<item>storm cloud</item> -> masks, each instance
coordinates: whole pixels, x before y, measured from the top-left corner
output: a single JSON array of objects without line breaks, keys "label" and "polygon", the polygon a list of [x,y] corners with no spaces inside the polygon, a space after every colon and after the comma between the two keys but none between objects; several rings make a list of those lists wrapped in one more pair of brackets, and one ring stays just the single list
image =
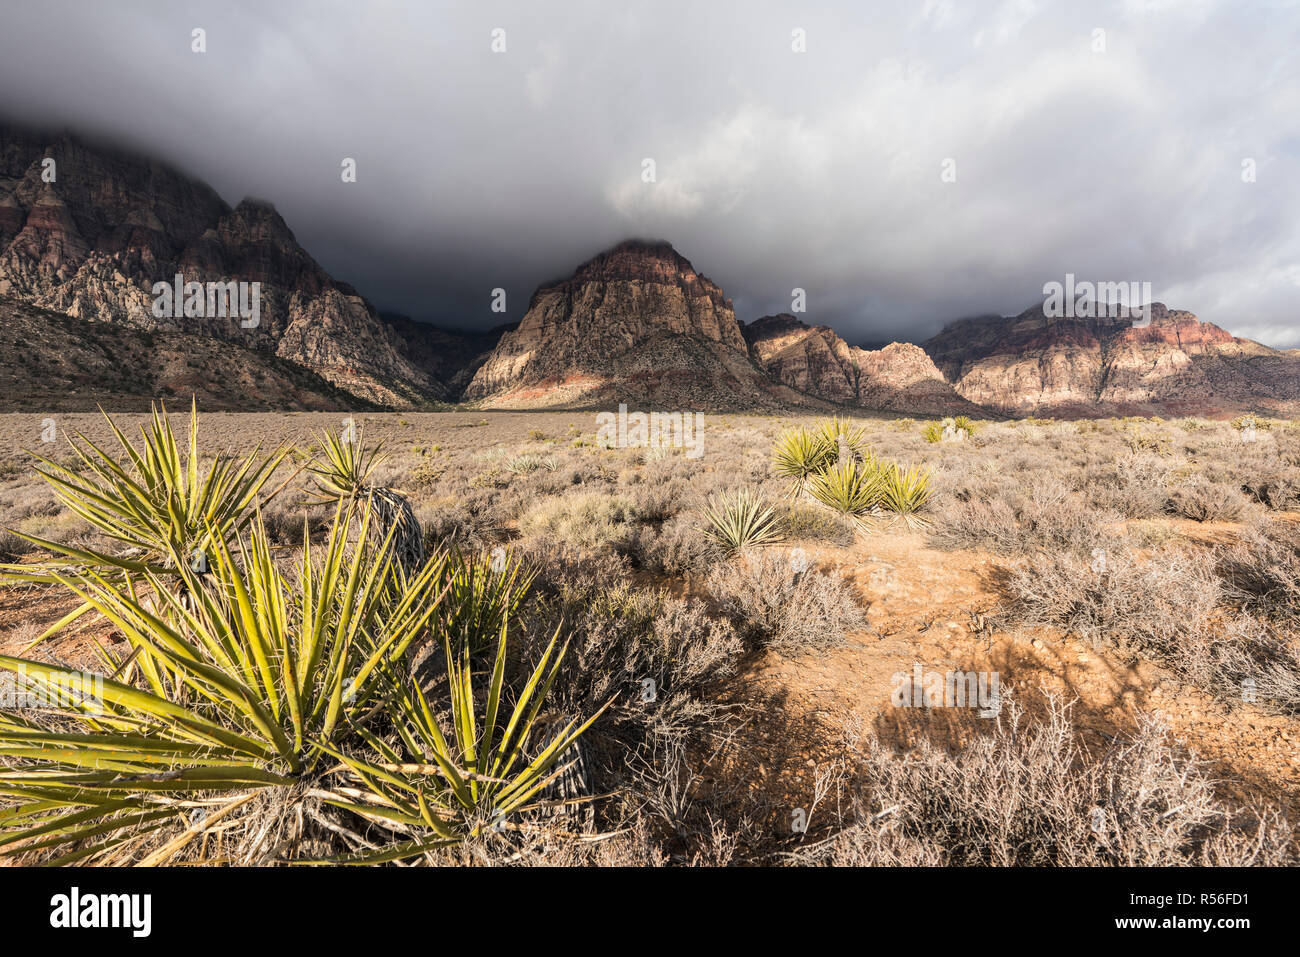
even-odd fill
[{"label": "storm cloud", "polygon": [[[832,325],[852,342],[926,338],[953,317],[1020,312],[1068,272],[1083,280],[1151,282],[1155,298],[1273,346],[1300,346],[1300,7],[1292,2],[1134,0],[1097,4],[939,0],[892,3],[533,2],[432,4],[301,2],[41,2],[6,9],[0,52],[3,112],[16,119],[111,136],[207,180],[232,204],[248,194],[273,201],[304,246],[328,269],[383,308],[452,326],[483,327],[521,317],[533,288],[624,237],[666,238],[732,297],[742,320],[790,309],[793,288],[806,289],[808,321]],[[508,314],[491,312],[493,288],[507,289]],[[356,159],[357,182],[342,182],[343,158]],[[205,30],[206,53],[191,51],[193,29]],[[493,30],[504,30],[504,52],[493,52]],[[655,182],[643,181],[644,160],[654,160]]]}]

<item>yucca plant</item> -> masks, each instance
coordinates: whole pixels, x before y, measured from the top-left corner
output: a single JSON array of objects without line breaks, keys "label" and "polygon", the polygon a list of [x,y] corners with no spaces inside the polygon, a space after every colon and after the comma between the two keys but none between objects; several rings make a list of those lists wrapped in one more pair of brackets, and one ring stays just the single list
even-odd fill
[{"label": "yucca plant", "polygon": [[702,511],[709,524],[707,533],[728,552],[775,543],[781,539],[777,517],[760,495],[746,487],[712,497]]},{"label": "yucca plant", "polygon": [[183,565],[202,565],[210,548],[246,528],[259,505],[273,498],[284,486],[261,498],[261,491],[289,450],[283,449],[260,459],[260,446],[241,461],[219,453],[204,472],[201,466],[197,408],[192,403],[188,449],[182,455],[164,407],[153,410],[148,428],[141,426],[142,441],[138,449],[105,413],[105,419],[121,450],[117,455],[101,448],[78,432],[69,442],[81,466],[70,468],[38,455],[37,474],[50,484],[64,506],[122,547],[117,555],[14,532],[20,537],[62,557],[62,561],[35,566],[9,565],[0,568],[5,578],[54,582],[54,568],[70,564],[87,569],[175,575]]},{"label": "yucca plant", "polygon": [[[841,419],[836,415],[820,423],[817,433],[834,452],[833,462],[849,457],[863,459],[869,454],[865,437],[865,427],[855,427],[848,419]],[[844,455],[840,455],[843,448]]]},{"label": "yucca plant", "polygon": [[[248,863],[267,859],[304,860],[304,820],[339,849],[329,859],[382,861],[410,856],[468,836],[502,814],[530,814],[561,759],[590,722],[570,724],[531,760],[533,722],[564,655],[552,642],[502,725],[507,621],[503,619],[486,702],[475,697],[467,650],[452,651],[450,633],[442,632],[453,726],[450,747],[426,696],[411,680],[411,648],[437,628],[447,558],[436,556],[411,575],[394,558],[391,535],[377,549],[367,546],[371,511],[362,506],[360,537],[347,530],[353,511],[340,505],[322,556],[306,541],[291,579],[278,570],[260,522],[232,550],[218,541],[207,587],[191,589],[198,601],[182,601],[154,574],[129,575],[125,586],[91,571],[59,577],[123,633],[130,653],[105,659],[114,676],[96,679],[94,698],[69,694],[82,676],[64,667],[0,656],[0,667],[61,706],[59,712],[0,713],[0,794],[10,805],[0,811],[0,852],[50,863],[171,863],[215,829],[230,837],[225,860]],[[323,814],[322,803],[386,825],[383,845]]]},{"label": "yucca plant", "polygon": [[807,479],[835,461],[838,453],[838,447],[834,439],[829,440],[822,432],[798,427],[779,435],[774,447],[774,468],[779,475],[795,480],[791,495],[796,495],[802,490]]},{"label": "yucca plant", "polygon": [[[148,570],[121,583],[89,570],[57,577],[114,625],[125,638],[131,653],[107,662],[116,677],[102,679],[101,700],[65,700],[63,721],[0,713],[0,752],[8,764],[0,773],[0,793],[16,803],[0,816],[0,849],[21,843],[22,853],[49,852],[57,862],[122,860],[145,842],[149,831],[168,826],[196,806],[189,798],[201,791],[213,807],[271,785],[292,785],[320,768],[320,744],[341,738],[352,717],[371,707],[377,677],[402,659],[438,609],[435,586],[445,560],[440,555],[393,593],[391,550],[348,550],[345,517],[341,509],[319,563],[306,541],[294,588],[277,569],[261,523],[233,551],[215,535],[208,587],[201,587],[188,565],[178,569],[194,601],[185,601]],[[60,666],[0,656],[0,666],[51,695],[79,674]]]},{"label": "yucca plant", "polygon": [[934,443],[952,439],[961,440],[973,436],[976,430],[975,423],[967,416],[963,415],[955,417],[946,417],[939,422],[928,424],[923,431],[923,436],[927,442]]},{"label": "yucca plant", "polygon": [[[168,575],[172,589],[187,589],[176,577],[187,566],[201,575],[206,570],[214,544],[224,543],[247,527],[259,507],[280,493],[293,476],[265,496],[262,491],[290,449],[284,448],[260,458],[260,445],[241,461],[218,453],[205,471],[201,467],[197,407],[192,401],[188,448],[182,455],[165,408],[153,408],[148,428],[141,426],[142,441],[137,448],[105,412],[104,417],[121,451],[116,454],[103,449],[78,432],[69,442],[81,466],[73,469],[38,455],[37,473],[50,484],[62,504],[120,547],[113,552],[72,545],[15,532],[20,537],[59,557],[42,563],[0,565],[0,578],[20,581],[56,583],[67,570],[97,571],[120,583],[126,573]],[[33,647],[92,609],[85,602],[27,645]]]},{"label": "yucca plant", "polygon": [[374,534],[381,539],[393,534],[398,561],[408,570],[417,567],[424,561],[425,551],[423,531],[408,498],[394,489],[374,484],[371,477],[377,466],[387,459],[380,443],[367,446],[360,431],[356,435],[326,432],[318,438],[317,456],[305,467],[314,477],[316,498],[308,504],[345,504],[351,509],[363,503],[375,512]]},{"label": "yucca plant", "polygon": [[536,575],[536,570],[526,570],[509,549],[490,555],[465,556],[455,550],[446,567],[446,594],[439,618],[454,648],[477,653],[497,637],[503,624],[513,617],[527,596]]},{"label": "yucca plant", "polygon": [[372,827],[395,835],[384,846],[356,851],[335,861],[350,863],[378,863],[412,857],[482,834],[486,829],[529,828],[535,812],[545,808],[544,789],[563,774],[579,738],[610,704],[608,702],[586,721],[569,721],[529,755],[528,744],[538,723],[539,711],[560,668],[568,642],[556,653],[557,631],[510,709],[506,699],[504,679],[507,656],[507,628],[502,627],[483,703],[479,706],[470,652],[451,648],[449,633],[444,635],[450,700],[449,733],[445,732],[418,683],[399,673],[389,671],[387,700],[401,743],[394,744],[362,730],[371,754],[363,757],[328,748],[347,772],[347,783],[323,799],[368,821]]},{"label": "yucca plant", "polygon": [[881,471],[879,491],[881,507],[886,511],[897,515],[910,525],[926,524],[915,514],[923,509],[932,493],[932,474],[930,470],[919,466],[913,466],[905,469],[896,463],[892,463]]},{"label": "yucca plant", "polygon": [[811,478],[808,483],[809,494],[818,501],[837,511],[862,519],[880,506],[881,494],[881,468],[873,456],[864,461],[850,459],[832,465]]},{"label": "yucca plant", "polygon": [[306,470],[314,476],[317,503],[336,503],[340,501],[356,501],[364,498],[371,489],[370,477],[376,467],[388,458],[380,443],[370,446],[365,445],[361,434],[341,433],[325,432],[317,438],[317,457],[306,465]]},{"label": "yucca plant", "polygon": [[515,457],[506,462],[505,469],[513,474],[525,475],[535,471],[543,466],[543,459],[538,455],[526,454]]}]

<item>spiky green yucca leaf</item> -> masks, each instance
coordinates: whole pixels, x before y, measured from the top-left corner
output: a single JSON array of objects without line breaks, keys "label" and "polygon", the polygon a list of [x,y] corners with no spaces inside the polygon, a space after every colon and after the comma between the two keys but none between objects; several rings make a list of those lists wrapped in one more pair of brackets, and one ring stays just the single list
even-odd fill
[{"label": "spiky green yucca leaf", "polygon": [[915,516],[926,504],[932,492],[932,473],[927,469],[917,466],[904,469],[896,463],[892,463],[881,472],[880,501],[881,507],[914,523],[920,521]]},{"label": "spiky green yucca leaf", "polygon": [[881,469],[874,457],[865,462],[852,459],[832,465],[809,480],[807,489],[814,499],[842,513],[859,517],[865,516],[880,505],[881,483]]},{"label": "spiky green yucca leaf", "polygon": [[702,511],[709,524],[708,533],[727,551],[770,544],[780,540],[779,525],[773,509],[765,503],[761,496],[746,487],[735,491],[712,497]]},{"label": "spiky green yucca leaf", "polygon": [[[192,404],[187,453],[181,454],[164,407],[153,411],[148,428],[141,426],[142,444],[137,448],[105,413],[105,419],[122,451],[116,455],[97,446],[79,432],[70,443],[81,467],[72,469],[40,456],[37,473],[51,485],[63,505],[129,551],[125,557],[15,533],[83,568],[171,574],[248,526],[259,503],[259,494],[289,450],[282,449],[259,461],[260,446],[240,462],[218,453],[205,472],[201,472],[197,408]],[[0,567],[0,574],[11,579],[53,582],[51,565],[11,565]]]},{"label": "spiky green yucca leaf", "polygon": [[794,494],[798,493],[809,476],[817,473],[836,460],[838,449],[834,440],[828,441],[824,434],[803,428],[795,428],[780,435],[774,447],[774,467],[777,473],[795,481]]}]

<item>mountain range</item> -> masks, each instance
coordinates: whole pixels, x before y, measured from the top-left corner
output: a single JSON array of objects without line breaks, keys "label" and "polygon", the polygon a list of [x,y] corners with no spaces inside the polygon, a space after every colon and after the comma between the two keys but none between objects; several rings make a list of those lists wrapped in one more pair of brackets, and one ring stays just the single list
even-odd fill
[{"label": "mountain range", "polygon": [[[1237,337],[1186,312],[1151,303],[1149,320],[1048,318],[1040,305],[1013,316],[958,320],[924,343],[892,343],[871,350],[850,345],[833,330],[786,313],[741,322],[724,292],[665,241],[627,240],[579,265],[569,277],[538,287],[520,323],[478,333],[448,330],[378,311],[352,287],[331,277],[302,247],[271,203],[247,198],[232,208],[207,185],[157,161],[73,136],[0,125],[0,406],[13,410],[135,406],[157,397],[196,395],[205,409],[437,408],[454,401],[486,408],[638,407],[711,411],[846,407],[922,415],[951,414],[1049,415],[1294,413],[1300,406],[1300,350],[1278,350]],[[260,283],[260,317],[251,328],[234,318],[157,312],[153,288],[178,276],[197,283]]]}]

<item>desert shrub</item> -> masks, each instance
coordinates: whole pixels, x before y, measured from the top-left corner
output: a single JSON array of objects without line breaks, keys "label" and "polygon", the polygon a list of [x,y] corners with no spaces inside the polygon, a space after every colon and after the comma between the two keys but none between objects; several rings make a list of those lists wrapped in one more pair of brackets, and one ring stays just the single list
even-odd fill
[{"label": "desert shrub", "polygon": [[961,496],[944,510],[931,536],[935,546],[943,548],[986,548],[1003,554],[1018,555],[1038,549],[1088,554],[1114,537],[1108,526],[1119,517],[1090,508],[1058,481],[1041,480],[1032,484],[1028,491],[1007,487],[991,496]]},{"label": "desert shrub", "polygon": [[413,507],[425,538],[426,548],[430,553],[440,548],[454,546],[468,550],[490,547],[493,522],[489,516],[474,510],[471,505],[453,500],[424,501]]},{"label": "desert shrub", "polygon": [[1183,653],[1185,659],[1196,654],[1202,667],[1194,679],[1199,684],[1212,690],[1225,700],[1248,702],[1262,709],[1292,716],[1300,715],[1300,637],[1293,631],[1285,632],[1261,623],[1249,615],[1240,615],[1228,622],[1224,634],[1202,640],[1202,648]]},{"label": "desert shrub", "polygon": [[785,556],[772,553],[760,553],[741,557],[716,567],[706,582],[706,588],[718,604],[737,624],[742,634],[756,644],[791,656],[824,650],[841,644],[846,633],[866,628],[865,614],[854,598],[852,586],[838,575],[823,574]]},{"label": "desert shrub", "polygon": [[[569,651],[551,693],[561,715],[586,713],[593,703],[610,705],[584,736],[585,762],[592,793],[619,792],[619,803],[602,808],[610,827],[639,822],[652,830],[655,841],[683,839],[688,823],[665,809],[672,805],[683,753],[694,744],[722,731],[725,709],[712,700],[712,689],[722,680],[736,675],[745,644],[729,621],[708,616],[701,602],[670,597],[661,591],[634,588],[628,582],[625,558],[563,546],[535,557],[539,570],[531,633],[534,651],[561,621],[571,637]],[[689,826],[707,831],[708,824],[697,821]]]},{"label": "desert shrub", "polygon": [[1292,471],[1276,470],[1248,478],[1242,485],[1242,491],[1252,500],[1272,510],[1291,510],[1300,505],[1300,475]]},{"label": "desert shrub", "polygon": [[589,547],[613,544],[623,539],[636,517],[634,504],[628,499],[598,492],[579,492],[545,500],[531,507],[519,519],[520,532],[525,535],[544,535],[577,545]]},{"label": "desert shrub", "polygon": [[1109,643],[1128,653],[1146,653],[1167,659],[1175,654],[1179,642],[1204,628],[1222,593],[1213,555],[1199,551],[1167,549],[1144,562],[1125,550],[1111,554],[1098,549],[1091,561],[1070,553],[1037,553],[1011,572],[1007,582],[1010,620],[1022,625],[1056,627],[1097,644]]},{"label": "desert shrub", "polygon": [[787,540],[815,540],[843,546],[851,545],[855,538],[855,527],[839,515],[821,508],[800,504],[792,504],[778,510],[777,518],[783,535]]},{"label": "desert shrub", "polygon": [[1198,475],[1171,491],[1167,501],[1167,510],[1173,514],[1200,522],[1232,521],[1240,517],[1246,504],[1242,494],[1232,487],[1213,483]]},{"label": "desert shrub", "polygon": [[1238,544],[1220,552],[1218,571],[1224,580],[1229,597],[1251,613],[1277,621],[1300,620],[1300,527],[1288,522],[1265,520],[1249,525]]},{"label": "desert shrub", "polygon": [[780,530],[773,508],[751,489],[741,488],[710,499],[702,510],[707,532],[719,547],[728,552],[771,544],[780,540]]},{"label": "desert shrub", "polygon": [[1012,694],[1003,694],[1003,717],[955,753],[924,738],[916,749],[902,754],[872,737],[848,771],[861,785],[854,797],[854,823],[791,855],[794,862],[847,865],[1051,866],[1272,865],[1295,863],[1291,826],[1275,811],[1248,812],[1231,808],[1216,798],[1214,782],[1204,767],[1172,740],[1165,725],[1142,715],[1132,736],[1116,738],[1100,756],[1087,751],[1076,736],[1069,707],[1049,697],[1046,720],[1030,725]]},{"label": "desert shrub", "polygon": [[1110,556],[1089,566],[1069,555],[1040,555],[1010,576],[1008,619],[1019,624],[1055,626],[1098,643],[1109,643],[1126,654],[1149,656],[1193,684],[1227,702],[1249,701],[1284,714],[1300,713],[1300,646],[1294,634],[1284,635],[1261,625],[1247,614],[1226,618],[1216,606],[1227,591],[1216,574],[1216,558],[1210,553],[1168,549],[1142,564],[1129,555]]},{"label": "desert shrub", "polygon": [[[693,693],[734,674],[744,647],[729,622],[709,617],[700,602],[675,598],[656,590],[635,588],[624,581],[600,587],[574,590],[566,587],[554,595],[549,609],[553,617],[563,617],[570,622],[573,659],[559,694],[578,703],[605,699],[619,692],[636,692],[616,707],[639,707],[658,702],[659,695]],[[653,690],[644,684],[647,678],[654,680]]]},{"label": "desert shrub", "polygon": [[655,523],[666,521],[674,516],[681,510],[683,501],[687,493],[686,483],[678,477],[652,485],[643,484],[635,488],[631,496],[636,515],[639,521]]},{"label": "desert shrub", "polygon": [[724,558],[723,552],[719,545],[701,529],[696,521],[684,516],[677,516],[665,522],[657,529],[648,525],[637,529],[630,550],[642,567],[674,576],[696,576],[706,572]]},{"label": "desert shrub", "polygon": [[[1251,614],[1294,615],[1300,595],[1299,562],[1294,547],[1260,532],[1241,545],[1219,554],[1166,547],[1144,562],[1125,550],[1111,554],[1098,548],[1091,561],[1069,554],[1037,554],[1008,576],[1006,617],[1012,624],[1056,627],[1098,644],[1110,644],[1126,654],[1152,658],[1191,683],[1228,702],[1252,701],[1263,707],[1285,713],[1300,713],[1300,645],[1294,633],[1263,626]],[[1235,601],[1241,608],[1239,615],[1225,614],[1222,603]]]},{"label": "desert shrub", "polygon": [[417,462],[403,473],[400,480],[400,484],[416,493],[422,492],[436,487],[448,470],[448,465],[440,460],[426,458]]},{"label": "desert shrub", "polygon": [[14,562],[22,556],[37,550],[37,546],[25,539],[8,530],[0,530],[0,561],[7,562]]},{"label": "desert shrub", "polygon": [[1140,453],[1126,453],[1119,456],[1111,467],[1089,472],[1084,477],[1085,492],[1090,505],[1103,510],[1116,512],[1128,518],[1139,519],[1152,518],[1164,512],[1167,499],[1166,487],[1170,470],[1168,464],[1158,456]]},{"label": "desert shrub", "polygon": [[1154,429],[1144,428],[1140,418],[1125,425],[1122,433],[1123,439],[1132,454],[1153,454],[1160,455],[1168,453],[1171,442],[1170,436]]},{"label": "desert shrub", "polygon": [[263,513],[262,518],[269,540],[275,544],[286,546],[302,546],[305,532],[312,542],[320,542],[324,540],[331,525],[332,516],[323,509],[309,509],[274,506]]}]

